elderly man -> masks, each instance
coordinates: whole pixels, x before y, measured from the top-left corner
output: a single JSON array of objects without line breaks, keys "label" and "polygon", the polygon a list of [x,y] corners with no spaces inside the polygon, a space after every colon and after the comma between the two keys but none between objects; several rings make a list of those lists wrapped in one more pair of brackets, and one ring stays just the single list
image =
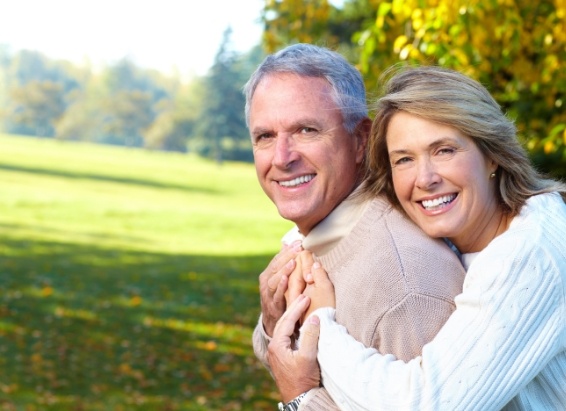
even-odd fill
[{"label": "elderly man", "polygon": [[391,353],[400,359],[410,359],[420,354],[423,345],[430,341],[454,310],[453,298],[461,292],[464,270],[455,254],[441,241],[430,239],[382,198],[362,198],[356,194],[365,174],[365,151],[370,125],[366,107],[365,88],[360,73],[339,54],[328,49],[306,44],[295,44],[267,57],[252,75],[245,87],[247,120],[253,144],[254,159],[259,183],[282,217],[295,223],[296,227],[284,237],[284,247],[259,277],[262,313],[253,337],[255,355],[270,369],[283,398],[281,410],[335,410],[339,409],[319,381],[299,383],[278,364],[268,363],[267,347],[275,325],[287,306],[284,295],[290,283],[291,274],[299,265],[301,248],[310,251],[329,274],[336,292],[336,320],[345,326],[354,338],[385,353]]}]

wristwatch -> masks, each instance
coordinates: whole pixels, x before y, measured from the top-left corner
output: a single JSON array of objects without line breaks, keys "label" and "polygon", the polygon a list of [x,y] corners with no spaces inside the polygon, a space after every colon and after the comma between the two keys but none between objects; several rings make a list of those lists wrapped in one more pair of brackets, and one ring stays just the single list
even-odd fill
[{"label": "wristwatch", "polygon": [[281,411],[297,411],[302,400],[305,396],[306,396],[307,392],[304,392],[291,401],[289,403],[285,404],[281,402],[278,403],[278,410]]}]

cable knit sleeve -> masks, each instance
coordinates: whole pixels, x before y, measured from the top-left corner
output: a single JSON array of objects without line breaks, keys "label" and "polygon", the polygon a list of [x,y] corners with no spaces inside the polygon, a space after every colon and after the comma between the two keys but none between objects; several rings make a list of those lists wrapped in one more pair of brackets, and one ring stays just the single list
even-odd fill
[{"label": "cable knit sleeve", "polygon": [[[520,239],[509,235],[506,240],[498,238],[475,259],[465,279],[463,293],[456,298],[456,309],[438,335],[423,348],[422,355],[407,362],[397,360],[391,355],[382,355],[375,349],[365,347],[348,335],[346,329],[335,322],[333,309],[319,309],[316,313],[322,319],[319,343],[319,357],[324,385],[342,410],[500,410],[546,367],[554,367],[548,374],[546,383],[553,378],[566,378],[565,286],[563,276],[566,269],[564,248],[559,239],[552,239],[557,245],[554,254],[544,247],[543,240],[524,235]],[[538,392],[533,398],[539,403],[531,404],[529,409],[565,409],[566,400],[558,389],[545,396]]]}]

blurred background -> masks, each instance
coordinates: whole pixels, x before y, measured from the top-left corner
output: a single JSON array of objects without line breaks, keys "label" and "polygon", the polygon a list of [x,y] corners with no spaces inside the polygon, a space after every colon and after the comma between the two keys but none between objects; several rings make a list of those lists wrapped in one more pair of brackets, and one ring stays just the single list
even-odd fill
[{"label": "blurred background", "polygon": [[369,105],[379,94],[380,74],[393,64],[436,64],[460,70],[483,83],[517,125],[522,140],[537,168],[556,177],[566,177],[566,0],[519,1],[515,0],[356,0],[136,1],[23,0],[1,4],[0,45],[0,410],[273,410],[279,397],[270,376],[254,358],[250,338],[260,310],[256,278],[279,248],[279,239],[291,225],[282,219],[257,184],[248,132],[245,125],[242,86],[265,55],[294,42],[307,42],[334,48],[359,68],[367,84]]},{"label": "blurred background", "polygon": [[218,160],[251,161],[249,141],[243,117],[241,87],[265,54],[294,42],[309,42],[337,49],[359,68],[365,78],[370,96],[377,94],[379,74],[392,64],[401,62],[442,65],[460,70],[484,83],[516,123],[535,162],[545,171],[563,175],[566,119],[564,105],[566,50],[565,7],[564,0],[546,0],[530,4],[512,0],[469,1],[291,0],[250,0],[245,2],[213,1],[204,3],[164,1],[101,1],[96,3],[65,1],[44,2],[26,0],[2,5],[5,21],[0,28],[0,130],[6,133],[170,151],[191,152]]}]

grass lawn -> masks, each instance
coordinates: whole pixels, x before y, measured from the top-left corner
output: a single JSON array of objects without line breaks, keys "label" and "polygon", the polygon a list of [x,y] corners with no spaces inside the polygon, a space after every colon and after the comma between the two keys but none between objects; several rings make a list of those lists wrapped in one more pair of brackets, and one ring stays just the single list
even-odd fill
[{"label": "grass lawn", "polygon": [[250,337],[260,309],[256,278],[279,247],[279,238],[291,225],[282,219],[260,189],[252,164],[226,163],[222,167],[194,156],[0,135],[0,410],[274,410],[278,397],[272,380],[253,355]]}]

